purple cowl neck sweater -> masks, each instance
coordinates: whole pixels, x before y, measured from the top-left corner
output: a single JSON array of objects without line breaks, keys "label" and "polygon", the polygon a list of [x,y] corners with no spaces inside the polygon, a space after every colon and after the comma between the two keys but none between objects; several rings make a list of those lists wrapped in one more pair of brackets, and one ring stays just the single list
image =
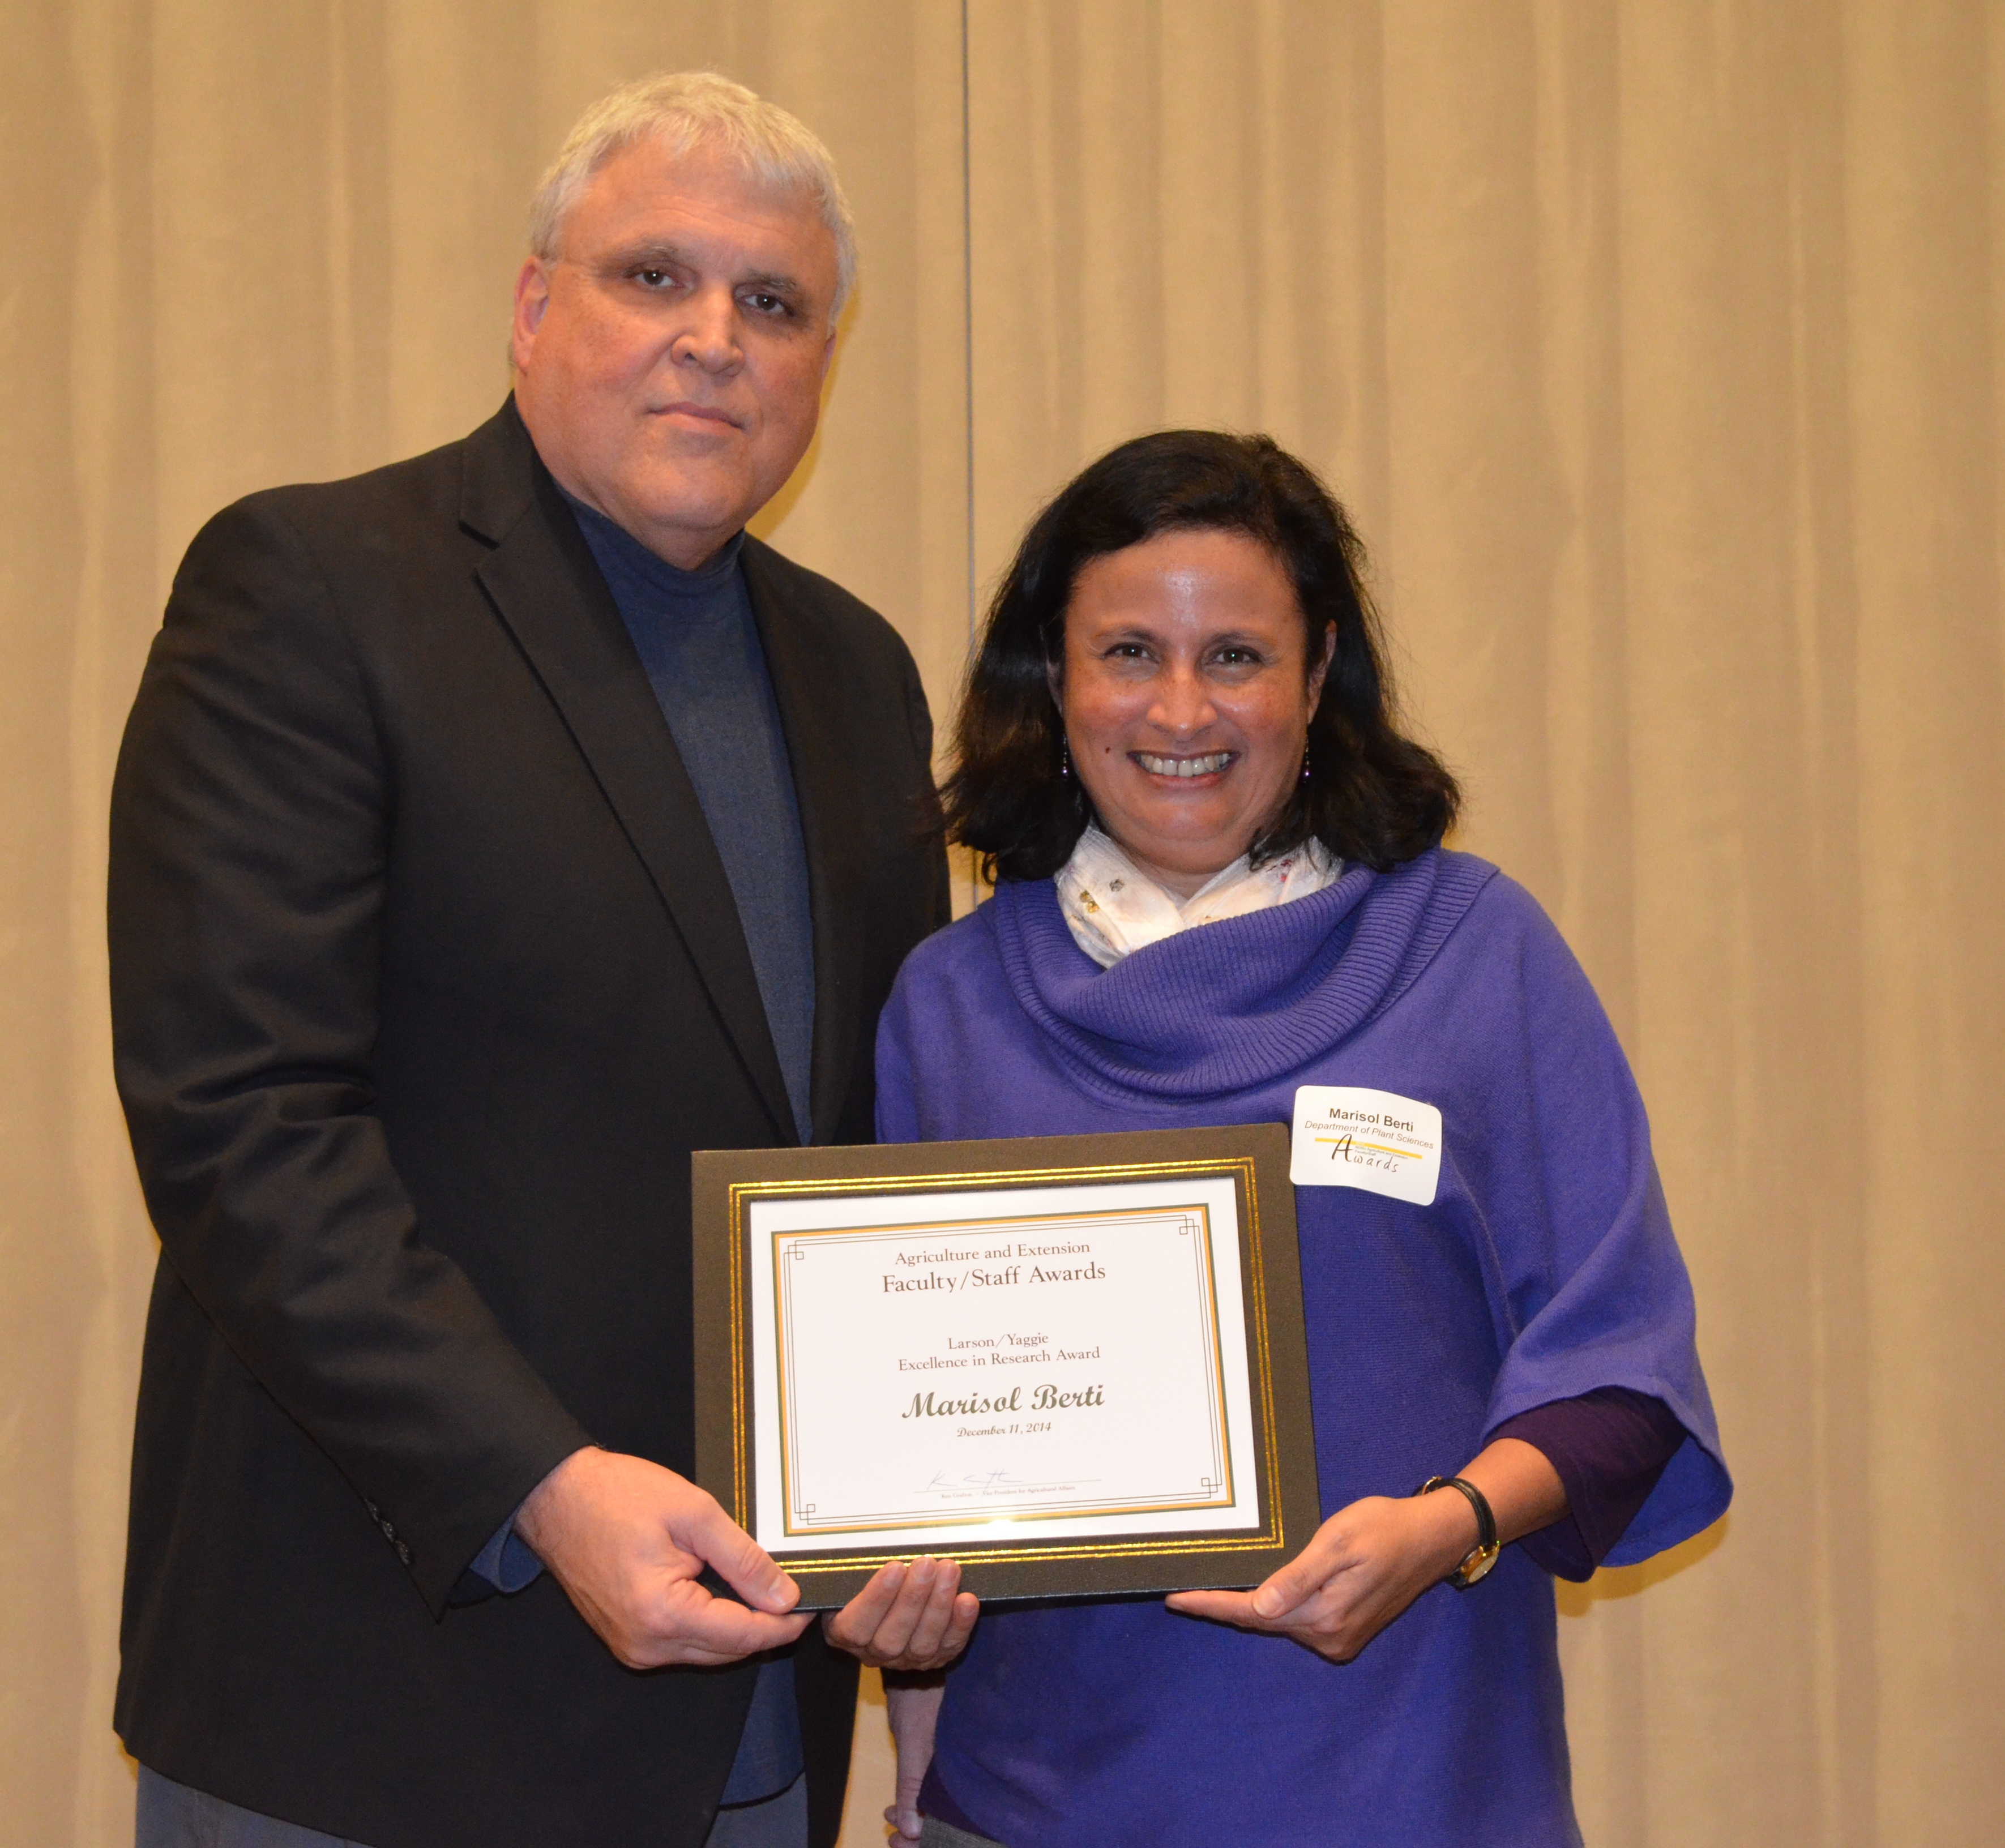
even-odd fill
[{"label": "purple cowl neck sweater", "polygon": [[[1610,1028],[1577,962],[1529,894],[1480,860],[1436,850],[1385,876],[1360,867],[1311,898],[1179,933],[1102,971],[1072,942],[1050,882],[1015,884],[912,953],[883,1017],[878,1045],[880,1137],[891,1142],[1289,1121],[1297,1085],[1365,1085],[1438,1105],[1445,1144],[1436,1202],[1425,1208],[1346,1186],[1296,1191],[1323,1512],[1457,1470],[1503,1421],[1532,1407],[1613,1386],[1661,1399],[1687,1435],[1610,1558],[1638,1561],[1698,1532],[1723,1512],[1731,1491],[1694,1341],[1694,1298],[1667,1218],[1641,1100]],[[955,1808],[1008,1848],[1316,1844],[1318,1848],[1575,1843],[1550,1579],[1513,1545],[1475,1590],[1432,1589],[1348,1666],[1331,1665],[1295,1643],[1175,1616],[1155,1598],[988,1608],[948,1685],[934,1767]]]}]

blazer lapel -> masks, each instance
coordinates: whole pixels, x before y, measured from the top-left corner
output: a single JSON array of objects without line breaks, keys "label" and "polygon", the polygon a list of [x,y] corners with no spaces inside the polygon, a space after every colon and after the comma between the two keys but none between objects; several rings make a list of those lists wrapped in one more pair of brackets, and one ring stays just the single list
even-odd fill
[{"label": "blazer lapel", "polygon": [[790,603],[767,567],[765,547],[748,536],[742,556],[747,585],[787,743],[809,873],[816,989],[809,1101],[816,1139],[834,1132],[846,1101],[856,1059],[862,956],[862,923],[868,895],[859,887],[853,842],[868,835],[853,817],[853,775],[844,758],[840,715],[830,714],[828,690],[843,683],[842,663],[828,658],[832,645],[811,615]]},{"label": "blazer lapel", "polygon": [[783,1144],[794,1142],[792,1112],[733,895],[694,790],[617,609],[568,508],[535,451],[511,403],[469,445],[462,520],[495,545],[476,574],[564,719],[658,891]]}]

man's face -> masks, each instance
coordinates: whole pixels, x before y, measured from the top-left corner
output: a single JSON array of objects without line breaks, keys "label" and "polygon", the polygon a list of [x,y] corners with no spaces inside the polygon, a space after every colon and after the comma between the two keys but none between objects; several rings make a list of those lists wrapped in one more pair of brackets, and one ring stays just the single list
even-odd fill
[{"label": "man's face", "polygon": [[679,156],[651,138],[616,154],[590,181],[563,225],[557,260],[528,259],[517,282],[513,338],[518,405],[543,459],[561,485],[671,562],[690,569],[704,562],[783,486],[812,439],[834,337],[828,318],[838,274],[834,240],[809,196],[764,190],[729,161],[702,147]]}]

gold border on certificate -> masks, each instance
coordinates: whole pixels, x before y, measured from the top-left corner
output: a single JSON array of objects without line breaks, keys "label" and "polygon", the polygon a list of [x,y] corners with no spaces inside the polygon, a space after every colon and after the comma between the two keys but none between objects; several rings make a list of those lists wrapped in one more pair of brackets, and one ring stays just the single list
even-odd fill
[{"label": "gold border on certificate", "polygon": [[816,1519],[813,1503],[801,1504],[795,1488],[800,1471],[798,1453],[797,1370],[791,1368],[792,1286],[799,1260],[815,1240],[877,1241],[959,1232],[992,1237],[1034,1226],[1053,1236],[1065,1228],[1116,1221],[1128,1224],[1161,1220],[1192,1240],[1195,1266],[1199,1270],[1208,1418],[1214,1474],[1196,1485],[1203,1492],[1178,1495],[1173,1491],[1097,1503],[1090,1498],[1044,1508],[1015,1506],[1008,1516],[1013,1522],[1192,1510],[1232,1506],[1234,1499],[1231,1436],[1227,1428],[1224,1372],[1209,1204],[1195,1200],[1186,1204],[914,1222],[880,1227],[809,1228],[772,1233],[775,1358],[778,1370],[784,1530],[788,1535],[858,1534],[955,1526],[988,1526],[994,1517],[985,1512],[953,1517],[927,1509],[870,1521]]}]

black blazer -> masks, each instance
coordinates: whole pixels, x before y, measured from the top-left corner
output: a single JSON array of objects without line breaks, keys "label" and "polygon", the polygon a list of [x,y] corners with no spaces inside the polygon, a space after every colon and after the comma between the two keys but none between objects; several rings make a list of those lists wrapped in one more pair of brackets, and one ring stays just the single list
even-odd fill
[{"label": "black blazer", "polygon": [[[117,1727],[132,1754],[161,1773],[241,1804],[381,1848],[605,1848],[701,1843],[729,1769],[754,1670],[630,1671],[617,1664],[547,1575],[519,1596],[477,1598],[465,1569],[486,1539],[553,1464],[586,1441],[693,1469],[689,1151],[794,1141],[781,1074],[722,861],[611,595],[511,404],[464,442],[352,480],[259,494],[221,513],[195,539],[180,571],[128,726],[112,798],[110,936],[118,1079],[162,1253],[147,1326],[135,1442]],[[748,540],[743,560],[790,752],[809,864],[816,987],[811,1104],[817,1142],[872,1139],[873,1024],[901,958],[946,915],[946,866],[931,805],[930,722],[911,657],[886,622],[837,586]],[[855,1670],[814,1628],[798,1657],[815,1843],[834,1842],[846,1773]]]}]

